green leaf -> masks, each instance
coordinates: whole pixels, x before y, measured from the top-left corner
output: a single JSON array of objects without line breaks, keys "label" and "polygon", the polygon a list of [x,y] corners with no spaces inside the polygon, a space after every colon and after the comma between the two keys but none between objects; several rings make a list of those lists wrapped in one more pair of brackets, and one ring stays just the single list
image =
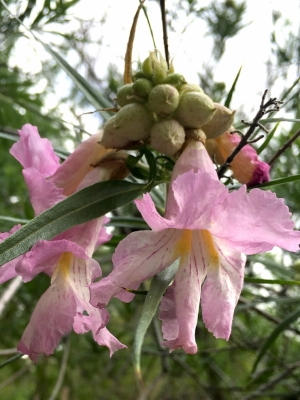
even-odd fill
[{"label": "green leaf", "polygon": [[266,138],[262,145],[258,148],[257,152],[258,156],[268,145],[270,141],[273,137],[280,123],[279,121],[275,126],[270,133],[268,133]]},{"label": "green leaf", "polygon": [[173,264],[159,274],[153,277],[149,290],[147,294],[140,319],[136,330],[134,344],[134,363],[137,376],[141,379],[140,359],[142,346],[146,332],[156,312],[158,306],[162,298],[165,291],[173,279],[178,269],[180,260],[178,258]]},{"label": "green leaf", "polygon": [[149,229],[148,225],[146,223],[142,218],[132,217],[110,217],[110,222],[106,224],[106,226],[110,226],[126,228],[139,229]]},{"label": "green leaf", "polygon": [[[72,67],[68,64],[66,60],[62,57],[47,44],[37,38],[37,39],[44,47],[48,53],[50,53],[57,62],[72,80],[76,86],[82,93],[91,104],[98,110],[104,108],[112,108],[113,106],[100,92],[91,85]],[[112,115],[111,113],[104,111],[99,111],[105,120],[109,119]]]},{"label": "green leaf", "polygon": [[143,192],[145,185],[136,184],[125,181],[109,181],[94,184],[72,195],[60,202],[50,209],[42,213],[20,229],[0,244],[0,266],[30,250],[35,242],[43,239],[48,240],[74,226],[91,220],[99,217],[124,205],[133,200]]},{"label": "green leaf", "polygon": [[288,315],[277,327],[276,327],[268,338],[263,345],[254,363],[252,370],[252,374],[254,373],[261,359],[268,349],[273,343],[277,338],[281,332],[282,332],[292,323],[297,320],[300,316],[300,308]]},{"label": "green leaf", "polygon": [[242,65],[239,70],[231,87],[226,99],[225,104],[224,102],[225,107],[230,107],[230,105],[235,88],[241,72],[242,68]]},{"label": "green leaf", "polygon": [[288,183],[300,180],[300,174],[297,175],[281,178],[271,180],[273,181],[263,183],[258,185],[253,186],[249,189],[256,188],[262,188],[279,185]]},{"label": "green leaf", "polygon": [[300,281],[289,280],[275,279],[264,279],[256,278],[244,277],[244,281],[250,283],[267,284],[271,284],[290,285],[300,285]]}]

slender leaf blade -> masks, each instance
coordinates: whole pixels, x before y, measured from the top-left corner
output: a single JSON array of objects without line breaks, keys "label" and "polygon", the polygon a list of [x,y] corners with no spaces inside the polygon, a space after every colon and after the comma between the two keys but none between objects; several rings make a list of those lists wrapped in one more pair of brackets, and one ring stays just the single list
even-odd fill
[{"label": "slender leaf blade", "polygon": [[292,323],[297,320],[300,316],[300,308],[299,308],[290,314],[276,327],[268,338],[264,343],[254,363],[252,370],[252,374],[254,373],[260,361],[268,349],[273,343],[277,338],[281,332],[282,332]]},{"label": "slender leaf blade", "polygon": [[49,240],[61,233],[74,226],[91,220],[99,217],[133,200],[143,192],[145,185],[131,183],[126,181],[109,181],[94,184],[72,195],[60,202],[50,209],[42,213],[24,226],[0,244],[0,266],[29,250],[35,242],[42,239]]},{"label": "slender leaf blade", "polygon": [[141,379],[140,359],[141,355],[141,350],[145,335],[148,328],[156,312],[158,306],[162,298],[165,291],[174,277],[178,269],[179,265],[179,258],[170,266],[165,270],[159,274],[153,277],[150,287],[146,297],[142,312],[136,331],[135,335],[134,348],[134,363],[137,376]]},{"label": "slender leaf blade", "polygon": [[237,82],[239,78],[242,69],[242,65],[239,69],[239,70],[232,85],[228,94],[225,102],[224,105],[229,108],[230,106],[233,94],[236,87]]}]

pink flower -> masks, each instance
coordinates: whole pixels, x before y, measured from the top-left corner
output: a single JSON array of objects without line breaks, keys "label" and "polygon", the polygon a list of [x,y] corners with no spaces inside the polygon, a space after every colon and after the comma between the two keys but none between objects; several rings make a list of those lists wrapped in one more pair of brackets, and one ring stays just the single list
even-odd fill
[{"label": "pink flower", "polygon": [[[27,355],[35,362],[39,353],[52,354],[63,335],[70,332],[72,328],[78,333],[84,333],[91,330],[96,343],[109,347],[111,354],[115,351],[124,347],[106,328],[109,316],[106,310],[94,308],[90,303],[90,295],[88,287],[92,280],[102,275],[100,265],[92,258],[93,251],[100,245],[110,240],[111,235],[107,234],[103,226],[107,221],[106,217],[102,217],[70,229],[50,241],[40,240],[34,245],[30,251],[3,266],[0,272],[0,283],[10,279],[17,275],[22,276],[24,282],[31,280],[39,273],[46,272],[51,278],[51,285],[41,298],[38,303],[25,330],[17,349]],[[31,202],[36,215],[46,210],[76,191],[88,185],[108,179],[120,166],[115,164],[104,167],[95,167],[100,158],[112,152],[97,143],[100,138],[97,134],[81,144],[61,166],[50,142],[46,139],[41,139],[36,128],[28,124],[19,132],[21,139],[12,147],[11,152],[21,163],[24,167],[23,174],[29,190]],[[1,241],[21,227],[17,226],[8,233],[0,234]]]},{"label": "pink flower", "polygon": [[[250,145],[246,145],[242,149],[235,157],[231,164],[234,178],[243,184],[247,184],[248,187],[270,181],[269,171],[271,167],[266,163],[259,160],[256,151]],[[241,140],[239,135],[228,132],[213,140],[207,140],[207,148],[210,155],[216,155],[218,163],[223,164],[229,156],[230,156]]]},{"label": "pink flower", "polygon": [[282,199],[277,199],[274,193],[255,189],[247,193],[245,185],[237,191],[230,193],[218,179],[212,163],[203,145],[198,142],[190,142],[174,167],[171,186],[168,195],[165,217],[159,215],[149,194],[145,194],[142,199],[136,201],[137,207],[152,231],[134,232],[119,243],[113,256],[114,269],[109,276],[91,285],[91,303],[103,307],[114,295],[125,301],[131,301],[133,294],[126,292],[121,288],[137,289],[141,282],[157,274],[172,264],[176,259],[180,259],[179,268],[172,284],[167,290],[161,302],[160,318],[166,346],[173,350],[181,347],[188,353],[193,354],[197,352],[195,333],[200,302],[202,306],[202,318],[207,328],[215,337],[228,339],[230,335],[233,315],[243,284],[245,257],[242,253],[251,254],[268,251],[276,245],[291,251],[297,251],[300,243],[300,233],[293,230],[294,225],[290,218],[290,214]]}]

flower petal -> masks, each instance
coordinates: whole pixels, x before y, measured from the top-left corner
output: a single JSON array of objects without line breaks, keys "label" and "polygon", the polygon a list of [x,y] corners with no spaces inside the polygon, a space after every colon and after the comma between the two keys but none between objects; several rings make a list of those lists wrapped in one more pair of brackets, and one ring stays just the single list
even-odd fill
[{"label": "flower petal", "polygon": [[[179,176],[187,172],[192,171],[197,172],[199,169],[209,174],[211,178],[218,181],[218,177],[213,163],[208,154],[204,146],[201,142],[195,141],[189,141],[185,149],[177,161],[174,167],[171,178],[170,185],[172,187],[174,182],[177,178]],[[177,207],[177,203],[174,198],[174,194],[172,190],[169,190],[167,200],[165,218],[170,219],[175,219],[179,211]]]},{"label": "flower petal", "polygon": [[64,285],[64,281],[62,280],[56,280],[42,296],[39,301],[23,334],[17,349],[24,354],[28,354],[31,359],[36,362],[39,354],[43,353],[47,355],[52,354],[59,343],[63,335],[69,333],[72,328],[74,317],[76,314],[76,302],[74,298],[73,292],[68,285]]},{"label": "flower petal", "polygon": [[218,257],[210,257],[210,261],[207,273],[207,277],[204,283],[202,290],[201,302],[202,306],[202,318],[208,330],[213,333],[216,338],[222,338],[228,340],[231,332],[231,328],[235,306],[236,306],[243,284],[245,257],[240,253],[230,248],[224,240],[213,238],[213,244]]},{"label": "flower petal", "polygon": [[23,174],[24,178],[29,190],[31,203],[35,212],[35,216],[50,208],[65,198],[63,194],[63,189],[58,188],[51,182],[44,177],[37,169],[33,168],[28,168],[23,170]]},{"label": "flower petal", "polygon": [[232,248],[248,254],[253,254],[270,250],[276,245],[290,251],[295,251],[299,250],[300,238],[300,232],[293,230],[294,226],[294,222],[289,219],[291,215],[283,199],[277,198],[275,194],[269,191],[263,191],[255,188],[246,194],[246,187],[244,186],[237,191],[228,194],[227,199],[221,204],[215,206],[213,212],[212,224],[209,229],[212,234],[218,237],[227,239],[231,244]]},{"label": "flower petal", "polygon": [[22,276],[25,283],[41,272],[46,272],[51,276],[53,273],[57,263],[63,253],[69,252],[81,258],[86,259],[87,255],[83,248],[71,241],[65,240],[53,240],[51,241],[41,240],[36,242],[30,251],[25,254],[16,267],[17,273]]},{"label": "flower petal", "polygon": [[159,232],[146,231],[138,232],[133,232],[120,242],[115,251],[113,258],[114,269],[109,276],[90,286],[91,292],[91,304],[102,307],[109,302],[110,298],[119,295],[122,301],[131,301],[134,295],[123,290],[123,288],[135,289],[145,280],[155,275],[173,263],[179,256],[176,246],[183,232],[171,229]]},{"label": "flower petal", "polygon": [[95,165],[99,159],[109,152],[111,152],[98,143],[101,138],[102,133],[94,135],[80,144],[75,150],[65,161],[52,177],[50,179],[57,187],[65,189],[63,194],[67,196],[75,192],[76,188],[88,173],[93,170]]},{"label": "flower petal", "polygon": [[205,257],[205,250],[203,243],[199,242],[199,231],[194,231],[192,235],[192,246],[190,252],[181,258],[179,268],[172,286],[168,290],[167,297],[162,299],[162,303],[160,317],[162,323],[164,338],[168,340],[162,343],[172,350],[182,347],[185,352],[189,354],[195,354],[197,351],[197,345],[195,339],[195,330],[197,325],[201,291],[201,285],[206,275],[207,263]]},{"label": "flower petal", "polygon": [[[242,184],[253,185],[270,181],[269,171],[271,167],[266,163],[259,160],[256,151],[249,145],[245,145],[242,149],[235,157],[231,164],[234,177]],[[217,155],[218,161],[223,164],[235,149],[241,140],[239,135],[227,132],[215,139],[218,146],[219,154]]]},{"label": "flower petal", "polygon": [[55,155],[51,142],[45,138],[41,138],[36,127],[29,124],[25,124],[20,131],[19,129],[20,140],[13,145],[10,152],[21,164],[24,168],[28,168],[32,167],[38,170],[44,177],[48,177],[54,174],[59,167],[59,157]]},{"label": "flower petal", "polygon": [[[13,278],[19,274],[15,271],[16,266],[23,256],[22,254],[21,256],[20,256],[5,264],[0,267],[0,283],[3,283]],[[13,227],[9,232],[0,233],[0,243],[22,227],[19,223]]]}]

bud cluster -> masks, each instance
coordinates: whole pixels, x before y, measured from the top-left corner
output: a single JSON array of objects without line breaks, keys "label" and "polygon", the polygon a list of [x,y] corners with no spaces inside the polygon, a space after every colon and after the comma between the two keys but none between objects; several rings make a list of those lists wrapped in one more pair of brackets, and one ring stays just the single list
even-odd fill
[{"label": "bud cluster", "polygon": [[150,137],[149,143],[155,150],[168,156],[172,156],[180,150],[191,132],[202,140],[206,137],[212,140],[226,132],[233,123],[234,113],[225,107],[212,101],[198,85],[187,83],[183,75],[174,72],[173,65],[169,70],[167,64],[160,53],[152,52],[142,65],[142,69],[133,76],[133,83],[122,86],[117,93],[117,103],[121,107],[117,114],[108,120],[105,125],[101,142],[103,146],[119,149],[128,147],[135,143]]}]

